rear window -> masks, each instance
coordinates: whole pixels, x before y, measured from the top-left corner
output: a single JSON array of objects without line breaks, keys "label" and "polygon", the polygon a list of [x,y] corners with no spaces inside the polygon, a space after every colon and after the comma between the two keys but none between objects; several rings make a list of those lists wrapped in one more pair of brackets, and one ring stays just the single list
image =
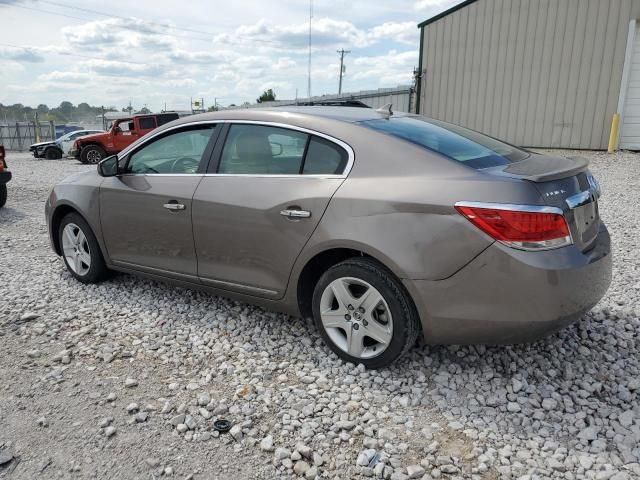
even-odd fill
[{"label": "rear window", "polygon": [[139,119],[140,130],[141,129],[152,129],[156,128],[156,124],[155,119],[154,117],[143,117]]},{"label": "rear window", "polygon": [[304,163],[303,174],[318,174],[322,175],[331,174],[341,174],[344,170],[348,160],[348,155],[346,151],[331,142],[318,137],[312,137],[309,144],[306,157]]},{"label": "rear window", "polygon": [[359,124],[408,141],[443,155],[477,169],[492,167],[521,161],[529,156],[528,152],[477,132],[444,122],[423,117],[396,117],[398,118],[367,120]]}]

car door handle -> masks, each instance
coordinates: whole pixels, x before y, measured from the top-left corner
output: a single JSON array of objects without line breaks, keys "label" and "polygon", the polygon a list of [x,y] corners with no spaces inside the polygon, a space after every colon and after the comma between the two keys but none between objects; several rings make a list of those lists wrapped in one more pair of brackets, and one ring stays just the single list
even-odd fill
[{"label": "car door handle", "polygon": [[307,218],[311,217],[311,213],[310,211],[302,210],[291,209],[288,209],[280,211],[280,215],[284,216],[288,218],[296,219],[297,218]]},{"label": "car door handle", "polygon": [[165,208],[172,211],[185,210],[185,205],[177,203],[167,203],[162,206]]}]

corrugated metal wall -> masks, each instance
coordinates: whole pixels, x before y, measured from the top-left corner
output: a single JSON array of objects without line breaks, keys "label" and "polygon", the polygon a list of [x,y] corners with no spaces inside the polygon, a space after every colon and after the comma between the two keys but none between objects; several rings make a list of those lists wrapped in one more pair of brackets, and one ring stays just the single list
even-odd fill
[{"label": "corrugated metal wall", "polygon": [[420,112],[425,115],[466,126],[521,146],[599,149],[607,148],[611,118],[617,106],[624,60],[629,21],[640,16],[640,0],[479,0],[423,27],[422,64],[423,73],[420,96]]}]

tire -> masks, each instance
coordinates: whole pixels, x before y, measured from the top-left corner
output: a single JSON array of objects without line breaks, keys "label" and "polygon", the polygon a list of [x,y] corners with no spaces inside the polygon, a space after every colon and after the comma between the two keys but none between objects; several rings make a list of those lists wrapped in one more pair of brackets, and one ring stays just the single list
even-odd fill
[{"label": "tire", "polygon": [[80,159],[82,163],[89,164],[96,164],[106,157],[106,153],[104,149],[97,145],[88,145],[83,147],[80,154]]},{"label": "tire", "polygon": [[[78,213],[69,213],[61,220],[58,230],[58,239],[63,258],[68,271],[79,281],[86,284],[97,283],[107,278],[109,273],[107,268],[97,240],[91,229],[84,219]],[[69,233],[76,233],[67,237],[65,230],[68,226]],[[81,253],[76,254],[76,251]]]},{"label": "tire", "polygon": [[[313,317],[317,328],[327,345],[343,360],[356,364],[362,363],[365,367],[374,369],[388,366],[408,351],[415,343],[420,331],[420,321],[413,303],[401,284],[392,273],[378,263],[370,259],[359,257],[346,260],[328,269],[319,279],[314,290],[312,302]],[[341,292],[341,286],[345,287],[347,302],[340,301],[335,291]],[[350,343],[348,329],[353,340]],[[362,302],[362,309],[357,309]]]},{"label": "tire", "polygon": [[62,154],[61,153],[58,149],[54,148],[49,148],[45,150],[45,155],[44,155],[47,160],[53,160],[62,158]]},{"label": "tire", "polygon": [[1,208],[6,204],[7,198],[7,188],[6,184],[2,184],[1,186],[0,184],[0,208]]}]

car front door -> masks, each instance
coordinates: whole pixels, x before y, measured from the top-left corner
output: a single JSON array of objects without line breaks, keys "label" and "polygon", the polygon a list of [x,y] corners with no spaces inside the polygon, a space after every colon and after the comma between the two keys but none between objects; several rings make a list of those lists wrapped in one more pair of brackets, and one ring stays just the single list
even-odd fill
[{"label": "car front door", "polygon": [[79,133],[74,133],[67,137],[59,143],[59,145],[63,152],[63,155],[68,155],[71,148],[73,144],[76,139],[89,134],[86,132],[77,132]]},{"label": "car front door", "polygon": [[116,176],[105,178],[100,188],[100,211],[103,236],[110,259],[116,265],[145,271],[161,275],[166,274],[197,282],[197,268],[192,229],[192,198],[198,184],[202,180],[217,134],[216,124],[199,124],[190,126],[174,128],[148,140],[120,160],[123,173]]},{"label": "car front door", "polygon": [[231,123],[225,128],[226,140],[222,146],[218,146],[208,174],[198,186],[193,199],[193,229],[198,261],[198,272],[200,279],[205,285],[267,298],[280,298],[284,295],[294,262],[321,219],[331,197],[343,181],[353,158],[352,150],[341,142],[302,129],[277,127],[266,124]]},{"label": "car front door", "polygon": [[120,152],[139,138],[138,133],[135,128],[135,123],[133,119],[129,119],[127,120],[118,122],[115,129],[113,130],[112,141],[112,146],[108,146],[107,151],[113,151]]}]

